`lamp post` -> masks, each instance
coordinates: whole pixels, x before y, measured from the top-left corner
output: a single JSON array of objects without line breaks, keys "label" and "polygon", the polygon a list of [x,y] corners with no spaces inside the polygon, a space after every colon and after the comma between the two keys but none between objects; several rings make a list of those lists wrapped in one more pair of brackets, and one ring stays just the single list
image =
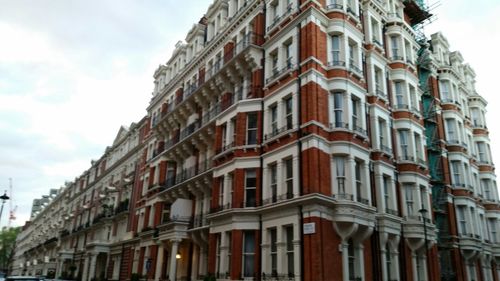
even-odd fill
[{"label": "lamp post", "polygon": [[427,220],[426,215],[428,211],[424,208],[423,208],[419,210],[419,213],[421,213],[423,222],[424,232],[424,242],[426,262],[426,273],[428,277],[428,280],[432,280],[432,278],[430,278],[429,269],[429,263],[430,265],[428,258],[428,243],[427,239],[426,220]]},{"label": "lamp post", "polygon": [[2,201],[2,204],[0,208],[0,223],[1,221],[2,214],[3,212],[3,208],[6,201],[10,199],[10,198],[11,197],[7,196],[6,190],[3,195],[0,196],[0,200]]}]

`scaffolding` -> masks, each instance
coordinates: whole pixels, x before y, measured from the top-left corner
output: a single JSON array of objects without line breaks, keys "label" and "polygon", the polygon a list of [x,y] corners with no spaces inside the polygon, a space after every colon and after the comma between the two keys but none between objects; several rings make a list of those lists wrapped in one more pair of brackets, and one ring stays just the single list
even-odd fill
[{"label": "scaffolding", "polygon": [[457,276],[451,264],[451,252],[453,248],[452,241],[450,234],[450,229],[448,209],[448,193],[444,171],[445,160],[444,156],[446,152],[444,147],[445,141],[439,133],[440,115],[440,108],[438,99],[435,93],[438,92],[433,87],[431,78],[432,60],[429,49],[429,44],[424,40],[420,40],[421,47],[418,53],[418,64],[419,82],[422,95],[422,105],[427,147],[427,154],[429,166],[430,182],[432,193],[432,203],[436,226],[438,230],[438,245],[439,257],[442,270],[441,273],[442,280],[453,280],[453,276]]}]

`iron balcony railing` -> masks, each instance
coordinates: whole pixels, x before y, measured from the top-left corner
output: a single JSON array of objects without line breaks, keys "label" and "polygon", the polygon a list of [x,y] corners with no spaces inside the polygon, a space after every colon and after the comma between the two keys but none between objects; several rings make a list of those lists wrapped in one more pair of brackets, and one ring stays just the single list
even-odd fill
[{"label": "iron balcony railing", "polygon": [[160,191],[167,190],[184,182],[211,169],[212,167],[212,160],[206,160],[188,168],[184,168],[180,170],[177,174],[167,177],[164,185],[160,186]]},{"label": "iron balcony railing", "polygon": [[273,129],[272,131],[264,136],[264,140],[267,140],[272,138],[276,136],[292,129],[294,127],[286,125],[285,126],[281,126],[283,127]]},{"label": "iron balcony railing", "polygon": [[399,216],[399,212],[396,210],[390,208],[386,208],[385,211],[387,214],[393,215],[395,216]]},{"label": "iron balcony railing", "polygon": [[[160,120],[155,123],[156,125],[163,119],[168,115],[175,110],[176,106],[184,102],[192,95],[200,89],[209,79],[217,74],[229,61],[224,61],[224,57],[222,57],[213,62],[212,66],[205,70],[205,75],[204,79],[200,78],[197,83],[192,84],[184,90],[183,95],[176,97],[175,102],[168,104],[162,112]],[[263,36],[252,32],[248,32],[250,33],[245,34],[241,40],[237,43],[231,51],[232,54],[231,59],[238,55],[244,51],[252,45],[256,43],[258,38],[262,38]],[[173,86],[169,83],[169,87]],[[229,54],[226,53],[225,56]],[[174,79],[172,79],[172,83]]]},{"label": "iron balcony railing", "polygon": [[334,9],[339,10],[343,10],[343,5],[341,4],[334,3],[332,4],[328,4],[327,6],[327,10],[331,10]]},{"label": "iron balcony railing", "polygon": [[275,195],[270,197],[263,200],[262,201],[262,205],[267,205],[273,203],[281,202],[287,200],[292,199],[294,195],[290,192],[287,193],[279,195]]},{"label": "iron balcony railing", "polygon": [[266,79],[266,84],[269,84],[270,82],[286,73],[290,70],[294,69],[296,66],[296,64],[292,63],[292,61],[291,60],[287,60],[287,62],[285,66],[280,69],[277,68],[273,69],[271,76]]},{"label": "iron balcony railing", "polygon": [[384,152],[388,154],[392,154],[392,149],[389,147],[385,145],[381,144],[380,147],[380,149]]}]

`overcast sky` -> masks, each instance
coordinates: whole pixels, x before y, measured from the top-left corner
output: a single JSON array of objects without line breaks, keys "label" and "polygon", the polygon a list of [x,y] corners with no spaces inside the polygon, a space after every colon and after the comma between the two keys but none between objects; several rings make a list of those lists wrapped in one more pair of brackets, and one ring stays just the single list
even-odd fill
[{"label": "overcast sky", "polygon": [[[48,193],[49,188],[58,188],[67,180],[72,180],[90,166],[90,160],[101,156],[105,147],[111,144],[120,126],[139,120],[144,115],[153,87],[153,71],[168,59],[176,42],[183,39],[190,28],[205,12],[212,0],[153,0],[145,1],[123,0],[0,0],[0,192],[8,188],[9,178],[13,179],[13,205],[17,205],[17,219],[12,225],[21,225],[28,219],[32,200]],[[466,61],[470,63],[477,73],[477,89],[490,103],[488,116],[494,158],[499,160],[500,128],[500,110],[495,110],[497,101],[495,70],[500,64],[495,48],[500,45],[500,1],[492,0],[471,1],[467,0],[441,0],[441,5],[432,12],[437,13],[437,20],[426,28],[429,33],[441,30],[449,40],[452,50],[460,50]],[[0,224],[6,226],[8,210],[7,204]]]}]

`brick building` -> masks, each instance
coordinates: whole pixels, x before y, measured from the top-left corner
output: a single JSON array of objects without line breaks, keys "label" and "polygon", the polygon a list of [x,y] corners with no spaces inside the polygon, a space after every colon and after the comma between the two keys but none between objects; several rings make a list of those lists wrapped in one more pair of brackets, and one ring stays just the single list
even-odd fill
[{"label": "brick building", "polygon": [[[484,116],[486,101],[476,93],[474,86],[475,73],[458,52],[451,52],[447,41],[440,32],[426,39],[421,32],[421,25],[430,15],[421,0],[273,0],[215,0],[202,18],[177,45],[171,58],[154,72],[155,87],[146,118],[137,124],[133,135],[138,139],[134,149],[113,158],[111,151],[119,151],[119,140],[85,174],[68,185],[54,201],[70,207],[56,207],[64,222],[55,226],[61,233],[55,236],[35,235],[33,231],[54,208],[44,208],[20,236],[21,251],[16,252],[15,271],[32,273],[35,268],[28,257],[45,253],[52,248],[57,273],[73,273],[85,280],[102,277],[112,280],[129,280],[134,273],[152,280],[200,280],[211,274],[219,280],[461,280],[499,281],[500,244],[497,229],[500,209],[487,129]],[[122,169],[121,163],[134,163],[133,174],[109,177]],[[128,213],[115,210],[122,200],[112,194],[126,193]],[[78,185],[86,177],[94,179],[92,183]],[[109,158],[118,161],[113,165],[104,164]]]}]

